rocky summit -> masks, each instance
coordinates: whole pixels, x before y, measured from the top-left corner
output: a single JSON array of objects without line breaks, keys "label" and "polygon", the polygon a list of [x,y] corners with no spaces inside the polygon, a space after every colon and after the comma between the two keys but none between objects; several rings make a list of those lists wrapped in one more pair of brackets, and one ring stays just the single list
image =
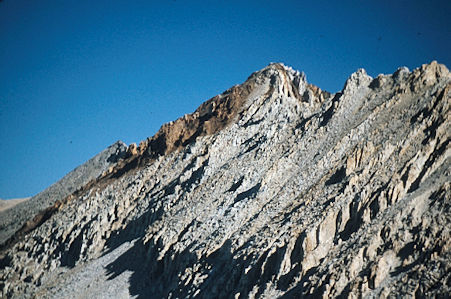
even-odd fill
[{"label": "rocky summit", "polygon": [[444,65],[433,62],[411,71],[402,67],[393,74],[370,77],[362,68],[351,75],[340,92],[332,94],[308,83],[304,74],[276,62],[253,74],[244,82],[205,102],[195,112],[163,126],[155,135],[137,145],[115,144],[36,197],[1,212],[0,293],[4,298],[231,298],[370,297],[447,297],[451,292],[450,104],[451,74]]}]

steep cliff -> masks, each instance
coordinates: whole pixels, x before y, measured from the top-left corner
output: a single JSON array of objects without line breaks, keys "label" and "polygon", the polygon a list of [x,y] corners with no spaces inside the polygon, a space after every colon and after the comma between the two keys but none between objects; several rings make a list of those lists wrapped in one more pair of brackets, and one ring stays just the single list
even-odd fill
[{"label": "steep cliff", "polygon": [[402,67],[393,74],[370,78],[362,68],[350,76],[341,92],[330,94],[308,83],[304,75],[281,64],[273,64],[251,75],[247,81],[202,104],[195,112],[163,126],[156,135],[136,145],[131,145],[124,157],[73,193],[62,198],[35,217],[2,247],[0,266],[0,286],[4,297],[81,298],[141,297],[146,298],[177,297],[254,297],[267,298],[404,295],[429,296],[449,295],[451,285],[450,121],[451,74],[445,66],[433,62],[412,71]]}]

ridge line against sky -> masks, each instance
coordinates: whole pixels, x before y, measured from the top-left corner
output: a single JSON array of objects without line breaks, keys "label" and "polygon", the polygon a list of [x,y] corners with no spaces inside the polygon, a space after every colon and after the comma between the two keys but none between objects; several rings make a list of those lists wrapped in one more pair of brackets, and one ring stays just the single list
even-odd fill
[{"label": "ridge line against sky", "polygon": [[0,150],[0,198],[25,197],[35,195],[116,141],[137,142],[153,135],[162,124],[194,111],[202,102],[245,80],[252,73],[273,62],[281,62],[305,73],[309,82],[331,92],[339,91],[350,74],[364,67],[370,76],[376,76],[380,73],[392,73],[401,65],[412,69],[435,60],[451,67],[451,1],[295,1],[179,1],[158,2],[154,1],[44,1],[2,0],[0,4]]}]

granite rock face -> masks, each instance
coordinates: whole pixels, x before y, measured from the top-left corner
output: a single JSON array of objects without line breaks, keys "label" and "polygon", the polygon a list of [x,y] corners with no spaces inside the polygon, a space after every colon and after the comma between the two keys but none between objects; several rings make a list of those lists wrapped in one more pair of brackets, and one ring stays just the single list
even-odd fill
[{"label": "granite rock face", "polygon": [[313,297],[448,296],[451,287],[450,113],[451,75],[445,66],[433,62],[412,71],[402,67],[393,74],[372,78],[362,69],[351,75],[340,93],[330,94],[308,83],[304,75],[281,64],[273,64],[251,75],[247,81],[204,103],[193,113],[163,126],[156,135],[126,150],[123,157],[75,192],[66,195],[35,217],[28,228],[20,231],[1,248],[0,284],[2,297],[77,298],[158,298],[171,297],[236,298]]},{"label": "granite rock face", "polygon": [[83,187],[90,181],[97,178],[104,172],[126,156],[127,147],[123,142],[118,141],[94,157],[70,172],[60,180],[35,196],[26,201],[22,201],[13,207],[7,210],[0,210],[0,244],[2,244],[10,238],[22,227],[37,214],[46,208],[53,205],[56,202],[75,192]]}]

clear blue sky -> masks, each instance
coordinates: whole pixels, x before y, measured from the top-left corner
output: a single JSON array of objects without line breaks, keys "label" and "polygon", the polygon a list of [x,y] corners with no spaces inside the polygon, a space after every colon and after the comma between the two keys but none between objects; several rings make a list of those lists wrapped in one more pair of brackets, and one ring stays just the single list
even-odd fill
[{"label": "clear blue sky", "polygon": [[394,72],[398,66],[406,65],[411,69],[435,59],[451,67],[451,1],[244,1],[88,1],[2,0],[0,7],[0,198],[26,197],[36,194],[117,140],[122,140],[127,143],[138,142],[155,133],[162,124],[192,111],[202,102],[232,86],[241,83],[253,72],[272,62],[282,62],[306,73],[308,81],[331,92],[339,91],[347,77],[358,68],[364,67],[370,75]]}]

